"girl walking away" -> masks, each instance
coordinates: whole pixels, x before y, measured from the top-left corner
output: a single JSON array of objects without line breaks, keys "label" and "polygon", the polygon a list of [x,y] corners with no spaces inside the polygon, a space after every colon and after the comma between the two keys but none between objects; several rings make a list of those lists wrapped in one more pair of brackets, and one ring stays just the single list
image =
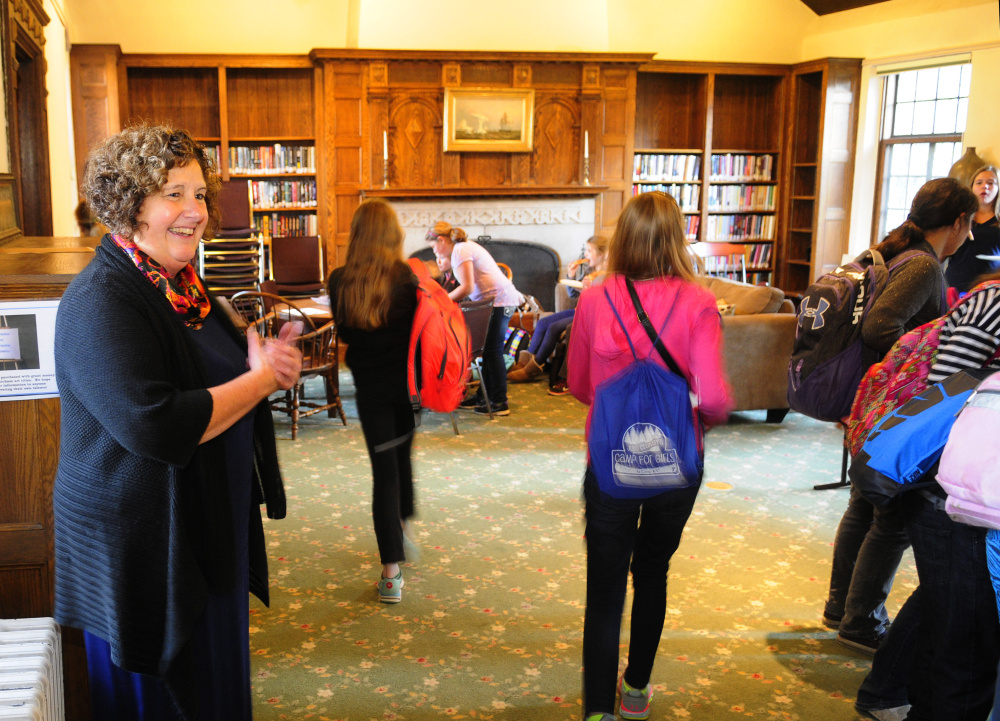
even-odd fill
[{"label": "girl walking away", "polygon": [[[532,380],[543,372],[542,366],[552,355],[562,335],[573,321],[576,309],[567,309],[541,318],[536,325],[527,351],[522,351],[515,365],[507,375],[507,381],[517,383]],[[608,241],[604,236],[592,236],[585,244],[584,258],[571,262],[567,269],[567,277],[572,278],[579,270],[584,270],[583,281],[584,288],[590,287],[605,269]]]},{"label": "girl walking away", "polygon": [[[705,426],[724,423],[733,403],[721,360],[721,322],[714,297],[696,282],[687,250],[682,215],[674,199],[660,191],[636,196],[623,208],[610,244],[608,260],[609,276],[602,285],[584,291],[578,304],[569,350],[569,387],[575,398],[592,406],[597,386],[634,363],[632,344],[638,357],[666,366],[640,322],[627,285],[630,280],[651,323],[698,401],[698,420]],[[627,669],[617,683],[620,716],[626,719],[646,719],[650,712],[650,676],[665,617],[667,571],[698,493],[700,476],[688,487],[670,490],[642,499],[617,498],[602,491],[589,458],[584,480],[587,556],[587,584],[583,650],[585,718],[589,721],[614,721],[619,640],[630,563],[634,590]],[[587,418],[587,436],[592,435],[593,406]]]},{"label": "girl walking away", "polygon": [[356,209],[350,227],[348,251],[345,264],[331,273],[328,286],[332,312],[340,335],[348,345],[345,360],[354,378],[358,412],[372,467],[373,481],[373,522],[383,571],[377,585],[381,602],[399,603],[403,581],[399,564],[404,561],[404,523],[414,515],[414,495],[411,461],[411,447],[415,422],[407,386],[407,359],[410,333],[417,302],[417,280],[401,255],[404,235],[393,210],[384,200],[367,200]]}]

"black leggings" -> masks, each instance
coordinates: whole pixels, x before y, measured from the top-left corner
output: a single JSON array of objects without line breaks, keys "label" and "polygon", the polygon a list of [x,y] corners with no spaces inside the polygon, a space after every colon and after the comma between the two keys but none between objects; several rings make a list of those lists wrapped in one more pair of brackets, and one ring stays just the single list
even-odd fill
[{"label": "black leggings", "polygon": [[405,394],[396,399],[390,400],[357,389],[356,394],[357,408],[372,467],[373,481],[372,513],[380,560],[383,565],[405,561],[401,523],[414,515],[414,495],[411,462],[411,450],[414,426],[414,417],[411,404]]}]

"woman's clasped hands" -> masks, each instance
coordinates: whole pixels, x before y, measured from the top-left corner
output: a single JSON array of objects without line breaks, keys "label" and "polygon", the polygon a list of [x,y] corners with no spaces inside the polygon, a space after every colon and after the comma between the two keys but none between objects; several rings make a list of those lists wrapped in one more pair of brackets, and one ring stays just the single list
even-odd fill
[{"label": "woman's clasped hands", "polygon": [[251,371],[269,371],[273,376],[276,390],[291,390],[298,382],[302,367],[302,353],[296,344],[303,330],[303,324],[300,320],[284,324],[279,331],[277,338],[267,338],[262,340],[255,328],[251,326],[247,331],[248,353],[248,365]]}]

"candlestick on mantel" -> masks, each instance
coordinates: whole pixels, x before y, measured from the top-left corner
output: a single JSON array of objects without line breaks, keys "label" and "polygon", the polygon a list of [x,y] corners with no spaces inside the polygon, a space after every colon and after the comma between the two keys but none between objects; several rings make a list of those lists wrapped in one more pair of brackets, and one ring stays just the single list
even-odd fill
[{"label": "candlestick on mantel", "polygon": [[384,189],[389,187],[388,176],[388,158],[387,135],[387,131],[383,130],[383,184],[382,186]]}]

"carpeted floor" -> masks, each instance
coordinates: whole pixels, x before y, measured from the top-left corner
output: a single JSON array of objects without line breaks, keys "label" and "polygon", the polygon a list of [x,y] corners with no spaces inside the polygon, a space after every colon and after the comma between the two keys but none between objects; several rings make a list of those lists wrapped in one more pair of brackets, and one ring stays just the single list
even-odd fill
[{"label": "carpeted floor", "polygon": [[[570,397],[548,397],[543,383],[510,387],[511,416],[493,421],[466,412],[459,415],[460,437],[453,434],[448,416],[425,414],[414,448],[421,558],[404,567],[403,601],[397,605],[379,604],[374,587],[380,569],[370,516],[370,469],[353,402],[349,372],[341,378],[349,426],[323,416],[304,420],[298,441],[280,440],[279,447],[289,498],[288,518],[266,524],[271,564],[272,608],[251,601],[252,669],[257,719],[420,720],[437,718],[560,721],[581,717],[581,653],[585,562],[580,488],[584,459],[584,406]],[[706,480],[670,574],[667,620],[654,673],[653,719],[709,719],[750,718],[854,721],[853,697],[871,662],[868,656],[841,647],[819,621],[828,583],[833,534],[848,499],[846,490],[814,491],[811,485],[839,479],[841,435],[832,427],[791,413],[780,426],[765,424],[761,413],[734,414],[729,425],[712,430],[707,439]],[[907,553],[890,601],[894,612],[917,582],[911,556]],[[279,437],[289,438],[288,420],[276,415]]]}]

